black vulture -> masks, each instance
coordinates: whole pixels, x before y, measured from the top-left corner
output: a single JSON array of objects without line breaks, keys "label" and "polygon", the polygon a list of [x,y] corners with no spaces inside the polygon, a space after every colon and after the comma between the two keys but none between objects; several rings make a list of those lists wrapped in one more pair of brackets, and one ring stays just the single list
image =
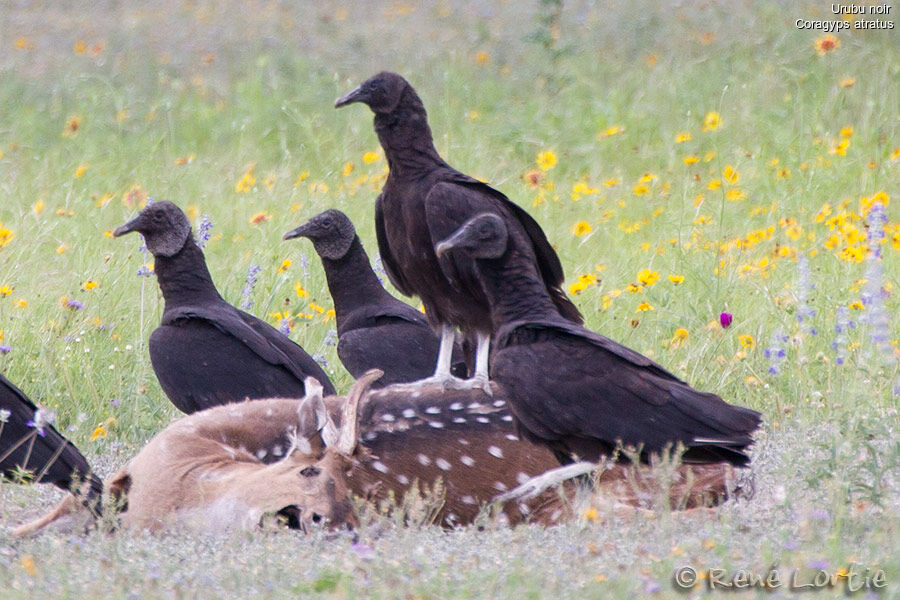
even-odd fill
[{"label": "black vulture", "polygon": [[[2,375],[0,375],[0,471],[4,477],[13,478],[24,471],[28,471],[37,483],[49,483],[83,497],[86,505],[99,512],[99,501],[102,491],[102,482],[92,471],[86,459],[76,447],[56,430],[48,421],[46,412],[36,406],[25,394]],[[86,491],[82,484],[87,484]]]},{"label": "black vulture", "polygon": [[418,295],[423,301],[429,321],[435,326],[441,325],[441,349],[434,380],[447,385],[459,386],[460,382],[448,374],[449,354],[454,335],[453,326],[457,326],[468,335],[474,333],[477,341],[475,376],[469,386],[488,389],[488,345],[493,328],[488,301],[482,290],[472,259],[459,253],[451,252],[438,261],[433,245],[449,235],[468,219],[482,212],[491,212],[503,217],[508,228],[517,232],[516,240],[522,244],[521,251],[534,266],[549,296],[564,317],[576,323],[582,323],[581,315],[560,287],[564,279],[561,263],[537,222],[499,191],[452,168],[439,155],[434,146],[422,101],[408,82],[396,73],[381,72],[335,102],[336,108],[361,101],[374,111],[374,126],[389,165],[389,174],[376,204],[376,231],[379,249],[387,273],[394,285],[405,295]]},{"label": "black vulture", "polygon": [[286,336],[263,321],[228,304],[218,293],[205,262],[203,252],[194,241],[188,219],[174,203],[160,200],[147,205],[137,217],[112,233],[117,237],[136,230],[143,235],[147,248],[154,256],[154,270],[166,304],[160,326],[152,332],[149,341],[150,358],[161,387],[176,407],[186,413],[250,398],[303,397],[305,389],[303,382],[308,375],[318,379],[327,394],[335,393],[334,387],[323,370],[310,355]]},{"label": "black vulture", "polygon": [[715,394],[697,391],[643,355],[561,317],[528,254],[521,252],[520,232],[507,227],[505,220],[487,212],[468,221],[458,231],[435,247],[440,256],[452,248],[475,257],[497,328],[491,360],[491,378],[507,390],[512,411],[525,438],[550,445],[562,463],[577,457],[588,460],[612,453],[617,444],[642,448],[643,459],[680,443],[687,448],[682,458],[686,462],[727,462],[743,466],[750,461],[744,450],[753,442],[752,434],[760,424],[759,412],[728,404]]},{"label": "black vulture", "polygon": [[[419,380],[431,375],[438,353],[439,341],[422,313],[390,295],[383,287],[372,269],[365,251],[352,223],[344,213],[331,209],[316,216],[303,225],[285,234],[284,240],[301,237],[310,238],[322,262],[328,286],[334,302],[338,337],[337,352],[346,369],[357,379],[373,367],[382,370],[385,375],[373,387]],[[467,371],[461,348],[456,346],[450,373],[464,378]]]}]

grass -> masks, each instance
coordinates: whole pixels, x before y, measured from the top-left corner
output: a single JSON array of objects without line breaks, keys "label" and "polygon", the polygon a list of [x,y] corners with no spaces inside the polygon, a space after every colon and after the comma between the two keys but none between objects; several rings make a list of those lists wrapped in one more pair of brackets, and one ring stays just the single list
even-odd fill
[{"label": "grass", "polygon": [[[178,414],[161,392],[147,360],[146,339],[163,310],[154,279],[135,275],[144,262],[138,240],[104,235],[133,216],[145,195],[179,203],[197,224],[207,214],[214,225],[206,253],[212,275],[225,298],[238,305],[250,264],[263,267],[250,296],[253,312],[276,325],[287,311],[294,340],[324,359],[339,391],[351,383],[326,339],[331,305],[320,266],[308,242],[281,242],[281,234],[327,207],[338,207],[350,216],[374,256],[373,203],[386,169],[383,158],[367,164],[364,154],[379,151],[369,112],[359,105],[335,111],[332,100],[382,68],[406,74],[426,103],[438,150],[457,168],[491,182],[534,215],[556,246],[589,326],[658,360],[696,386],[762,412],[766,421],[754,454],[757,497],[706,514],[584,519],[562,527],[443,531],[430,527],[403,529],[387,523],[364,525],[354,546],[348,538],[263,531],[217,539],[181,532],[160,536],[60,534],[13,542],[9,528],[56,502],[60,493],[41,487],[0,487],[0,589],[5,597],[215,597],[244,595],[350,597],[682,597],[671,581],[675,567],[765,570],[820,567],[831,574],[854,563],[885,570],[888,586],[878,597],[900,597],[900,445],[897,441],[897,296],[900,64],[893,31],[842,31],[836,49],[817,54],[821,32],[796,30],[796,19],[832,19],[826,3],[569,3],[556,15],[552,3],[308,3],[163,2],[151,10],[131,1],[0,6],[0,346],[0,369],[37,401],[57,411],[58,426],[107,474]],[[873,200],[886,203],[887,230],[879,261],[867,242]],[[883,292],[886,320],[879,325],[870,299]],[[857,327],[837,335],[841,306]],[[550,151],[558,162],[541,171],[535,159]],[[710,112],[718,114],[719,126],[702,131]],[[735,316],[727,330],[717,323],[722,311]],[[84,310],[64,308],[62,298],[78,300]],[[786,353],[771,374],[775,347]],[[803,594],[783,585],[774,597]]]}]

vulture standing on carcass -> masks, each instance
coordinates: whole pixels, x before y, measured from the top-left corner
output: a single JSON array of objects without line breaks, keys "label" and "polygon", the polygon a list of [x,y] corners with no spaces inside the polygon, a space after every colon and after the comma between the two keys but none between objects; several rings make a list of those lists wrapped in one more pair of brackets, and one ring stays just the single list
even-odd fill
[{"label": "vulture standing on carcass", "polygon": [[[422,313],[392,296],[384,289],[371,267],[365,251],[352,223],[344,213],[332,208],[312,218],[306,223],[284,235],[284,240],[302,237],[310,238],[322,262],[328,287],[334,302],[338,338],[337,353],[345,368],[357,379],[372,368],[382,369],[384,376],[372,386],[379,387],[395,383],[407,383],[425,378],[432,373],[439,348],[439,341]],[[465,378],[466,366],[461,349],[457,346],[454,350],[451,374]]]},{"label": "vulture standing on carcass", "polygon": [[13,478],[23,471],[30,472],[35,481],[41,483],[51,483],[57,487],[84,497],[84,503],[93,510],[99,511],[99,502],[102,491],[102,482],[92,471],[86,459],[76,447],[56,430],[47,420],[47,413],[40,409],[20,390],[7,379],[0,374],[0,473],[6,477]]},{"label": "vulture standing on carcass", "polygon": [[477,344],[474,379],[466,385],[488,389],[488,350],[492,325],[489,305],[470,257],[450,251],[439,262],[433,247],[470,218],[482,212],[491,212],[501,217],[521,245],[518,250],[533,266],[544,289],[562,316],[576,323],[581,323],[581,315],[560,287],[564,279],[563,269],[557,256],[537,222],[499,191],[454,169],[443,160],[435,149],[422,102],[410,84],[396,73],[381,72],[335,102],[336,108],[362,101],[374,112],[374,126],[389,165],[389,174],[376,204],[376,231],[380,255],[390,280],[402,293],[421,297],[430,323],[441,326],[441,342],[436,371],[432,380],[447,385],[462,385],[450,374],[451,354],[455,325],[467,334],[475,334]]},{"label": "vulture standing on carcass", "polygon": [[697,391],[646,357],[562,317],[524,245],[521,231],[508,227],[506,219],[487,213],[474,217],[435,248],[440,257],[451,251],[462,251],[475,259],[481,280],[490,303],[496,329],[491,360],[491,378],[507,390],[512,411],[525,438],[549,445],[564,464],[576,458],[592,461],[603,455],[610,455],[618,444],[642,448],[643,459],[681,442],[686,449],[681,459],[686,463],[723,462],[744,466],[750,461],[745,451],[761,421],[759,412],[728,404],[717,395]]},{"label": "vulture standing on carcass", "polygon": [[148,249],[154,256],[154,269],[165,303],[161,324],[149,337],[149,352],[153,367],[162,388],[176,407],[186,413],[250,398],[300,397],[304,395],[304,379],[309,375],[319,380],[327,394],[335,394],[334,386],[318,363],[297,344],[263,321],[228,304],[218,293],[205,262],[203,252],[194,241],[188,219],[176,205],[170,202],[161,201],[148,204],[137,217],[112,233],[116,237],[135,231],[143,235]]}]

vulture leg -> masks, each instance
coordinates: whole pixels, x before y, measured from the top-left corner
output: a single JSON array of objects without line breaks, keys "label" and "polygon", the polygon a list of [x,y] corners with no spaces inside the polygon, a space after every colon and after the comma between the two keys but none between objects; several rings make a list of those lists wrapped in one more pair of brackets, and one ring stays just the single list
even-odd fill
[{"label": "vulture leg", "polygon": [[476,332],[476,347],[475,374],[469,381],[472,388],[481,388],[489,397],[493,395],[490,385],[489,374],[489,360],[490,334],[480,332]]},{"label": "vulture leg", "polygon": [[[447,324],[442,324],[442,329],[436,369],[433,376],[413,382],[398,384],[394,384],[391,388],[402,389],[411,389],[434,384],[440,385],[445,389],[467,389],[473,387],[470,380],[461,379],[451,374],[452,354],[456,336],[454,326]],[[478,352],[480,352],[480,339],[479,341]]]}]

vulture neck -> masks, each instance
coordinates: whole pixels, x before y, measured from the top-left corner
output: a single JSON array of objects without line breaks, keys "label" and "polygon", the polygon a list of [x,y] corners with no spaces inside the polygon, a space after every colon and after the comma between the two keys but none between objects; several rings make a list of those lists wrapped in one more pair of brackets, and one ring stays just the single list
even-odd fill
[{"label": "vulture neck", "polygon": [[447,163],[441,158],[434,146],[431,131],[427,121],[427,114],[421,102],[414,92],[406,92],[396,109],[388,114],[376,114],[374,120],[375,129],[389,165],[390,174],[403,177],[431,172],[436,167],[448,167]]},{"label": "vulture neck", "polygon": [[179,252],[172,256],[156,256],[154,262],[154,270],[165,301],[166,309],[181,306],[195,305],[222,300],[213,282],[205,261],[202,251],[193,240],[192,236],[188,236],[187,240]]},{"label": "vulture neck", "polygon": [[340,334],[344,320],[352,311],[366,304],[377,304],[393,299],[382,286],[372,268],[367,255],[358,236],[355,236],[346,254],[338,259],[321,258],[329,290],[334,302],[337,328]]},{"label": "vulture neck", "polygon": [[515,249],[510,249],[498,259],[478,259],[478,264],[483,286],[490,302],[492,319],[495,331],[505,324],[516,321],[540,321],[559,316],[559,311],[553,302],[542,279],[534,267],[534,259]]}]

